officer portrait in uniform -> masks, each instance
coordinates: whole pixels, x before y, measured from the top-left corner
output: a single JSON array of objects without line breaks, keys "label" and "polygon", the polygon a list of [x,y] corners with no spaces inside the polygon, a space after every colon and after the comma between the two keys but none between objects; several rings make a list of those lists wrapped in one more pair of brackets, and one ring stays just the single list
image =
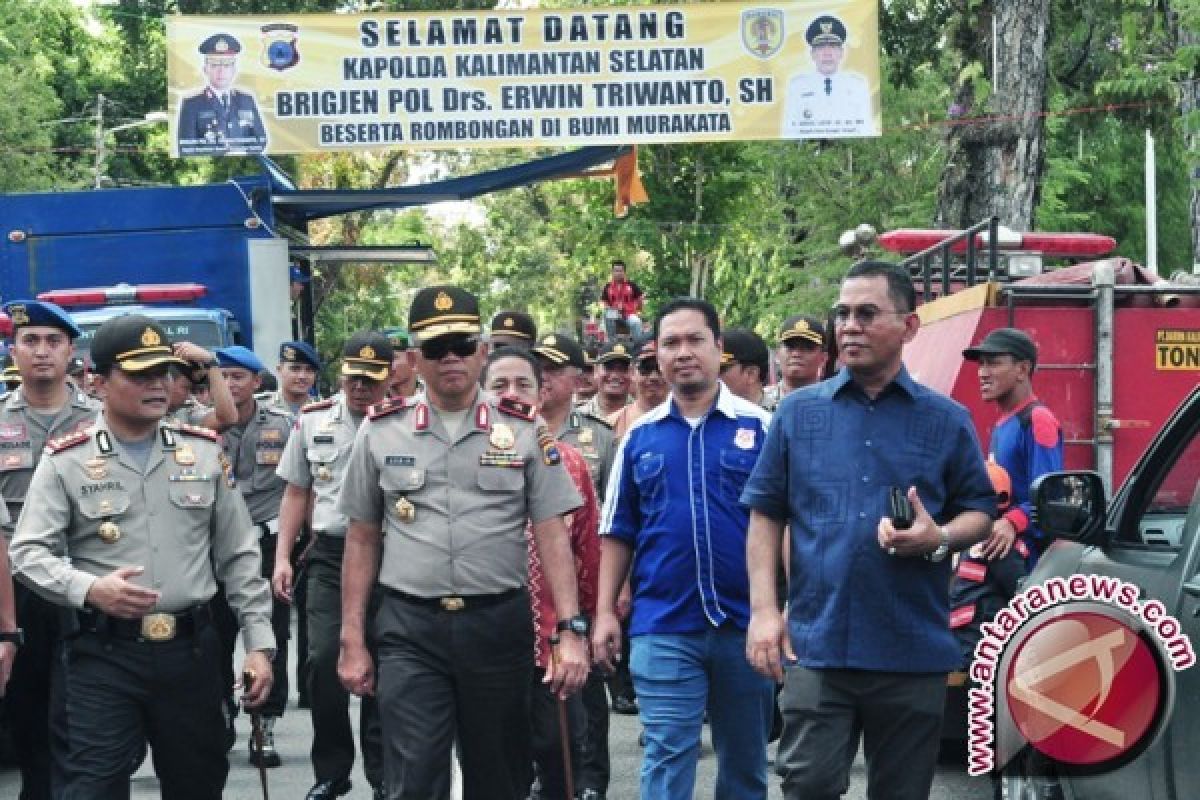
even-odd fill
[{"label": "officer portrait in uniform", "polygon": [[242,699],[248,708],[262,704],[271,688],[274,639],[270,624],[270,589],[262,576],[255,532],[212,430],[165,423],[170,365],[182,365],[162,328],[146,316],[131,314],[106,321],[94,335],[91,352],[104,399],[103,413],[86,429],[50,440],[28,491],[38,502],[27,504],[17,525],[10,551],[15,576],[25,585],[63,610],[63,691],[70,716],[65,798],[129,798],[131,777],[150,746],[163,797],[220,799],[229,767],[223,744],[221,648],[210,605],[220,580],[237,615],[245,651],[244,668],[252,675]]},{"label": "officer portrait in uniform", "polygon": [[870,84],[862,75],[841,69],[845,54],[847,29],[841,20],[831,15],[821,15],[814,19],[806,30],[805,36],[816,71],[797,74],[790,79],[786,90],[782,136],[786,138],[830,138],[876,134]]},{"label": "officer portrait in uniform", "polygon": [[[373,408],[357,434],[338,505],[349,521],[343,565],[341,650],[338,669],[342,684],[355,695],[376,695],[383,724],[385,781],[389,798],[441,798],[449,791],[452,746],[456,742],[462,768],[464,800],[524,800],[528,793],[531,756],[528,708],[534,660],[534,629],[528,591],[527,523],[531,523],[534,542],[558,620],[578,622],[581,615],[565,517],[582,504],[554,439],[528,403],[493,396],[478,385],[486,356],[477,298],[459,287],[440,285],[419,289],[411,304],[408,326],[418,348],[413,357],[427,389],[414,399],[393,399]],[[585,637],[574,626],[553,643],[546,679],[551,691],[565,698],[581,688],[589,668]],[[368,598],[379,582],[379,609],[368,616]],[[378,646],[377,659],[367,648],[368,621]]]},{"label": "officer portrait in uniform", "polygon": [[238,58],[242,48],[237,38],[225,33],[218,33],[207,38],[197,48],[202,57],[202,71],[207,82],[203,90],[184,99],[181,104],[176,132],[180,156],[263,153],[267,145],[268,137],[254,96],[233,86],[237,74]]}]

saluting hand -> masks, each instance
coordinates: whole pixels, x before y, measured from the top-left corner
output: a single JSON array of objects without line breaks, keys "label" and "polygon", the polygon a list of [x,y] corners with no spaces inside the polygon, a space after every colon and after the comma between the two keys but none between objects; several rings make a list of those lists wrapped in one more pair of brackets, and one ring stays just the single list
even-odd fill
[{"label": "saluting hand", "polygon": [[87,605],[110,616],[127,619],[135,619],[150,613],[160,598],[160,593],[133,583],[129,579],[144,573],[144,568],[140,566],[134,567],[122,567],[96,579],[88,590],[85,600]]},{"label": "saluting hand", "polygon": [[351,693],[360,696],[373,696],[375,692],[375,671],[372,659],[364,642],[349,643],[343,640],[338,661],[338,676],[344,688]]}]

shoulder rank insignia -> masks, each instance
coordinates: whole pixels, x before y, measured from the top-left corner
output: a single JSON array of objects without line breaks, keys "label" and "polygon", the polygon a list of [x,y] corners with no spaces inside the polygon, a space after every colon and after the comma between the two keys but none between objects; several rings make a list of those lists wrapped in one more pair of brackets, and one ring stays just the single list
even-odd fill
[{"label": "shoulder rank insignia", "polygon": [[215,442],[218,441],[219,435],[216,431],[206,427],[193,425],[184,423],[180,423],[177,427],[177,430],[183,433],[208,439]]},{"label": "shoulder rank insignia", "polygon": [[309,413],[332,407],[336,401],[332,398],[324,400],[309,403],[301,407],[300,413]]},{"label": "shoulder rank insignia", "polygon": [[60,437],[49,440],[46,445],[47,449],[52,453],[58,453],[79,445],[91,438],[92,429],[89,428]]},{"label": "shoulder rank insignia", "polygon": [[533,405],[510,397],[505,396],[500,398],[496,402],[496,409],[502,413],[530,421],[535,420],[535,410]]},{"label": "shoulder rank insignia", "polygon": [[375,420],[397,412],[407,407],[406,398],[391,398],[370,407],[367,414],[369,420]]}]

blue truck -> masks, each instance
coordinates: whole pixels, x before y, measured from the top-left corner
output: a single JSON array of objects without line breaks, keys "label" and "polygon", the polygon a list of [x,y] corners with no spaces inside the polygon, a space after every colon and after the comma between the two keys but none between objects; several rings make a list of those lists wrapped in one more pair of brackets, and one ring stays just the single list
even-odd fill
[{"label": "blue truck", "polygon": [[292,338],[288,239],[278,235],[269,176],[260,175],[200,186],[141,188],[0,195],[0,301],[38,297],[58,303],[73,314],[85,333],[77,348],[86,353],[90,336],[105,319],[135,311],[153,316],[174,336],[209,348],[241,343],[255,350],[265,363],[274,363],[279,343]]}]

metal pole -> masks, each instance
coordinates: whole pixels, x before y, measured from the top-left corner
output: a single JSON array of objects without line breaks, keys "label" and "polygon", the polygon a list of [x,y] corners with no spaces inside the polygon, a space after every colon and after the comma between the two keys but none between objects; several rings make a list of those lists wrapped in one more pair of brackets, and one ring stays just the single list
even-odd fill
[{"label": "metal pole", "polygon": [[101,189],[105,158],[104,147],[105,132],[103,126],[104,107],[105,99],[104,95],[98,93],[96,98],[95,125],[94,188]]},{"label": "metal pole", "polygon": [[1146,258],[1145,265],[1150,272],[1157,274],[1157,234],[1156,211],[1156,168],[1155,145],[1154,139],[1150,130],[1146,128],[1145,163],[1145,194],[1146,216]]},{"label": "metal pole", "polygon": [[1112,497],[1113,456],[1113,365],[1114,287],[1115,277],[1112,262],[1103,261],[1096,264],[1093,273],[1093,284],[1096,290],[1096,299],[1094,311],[1095,324],[1096,402],[1095,418],[1096,468],[1104,483],[1108,496]]}]

